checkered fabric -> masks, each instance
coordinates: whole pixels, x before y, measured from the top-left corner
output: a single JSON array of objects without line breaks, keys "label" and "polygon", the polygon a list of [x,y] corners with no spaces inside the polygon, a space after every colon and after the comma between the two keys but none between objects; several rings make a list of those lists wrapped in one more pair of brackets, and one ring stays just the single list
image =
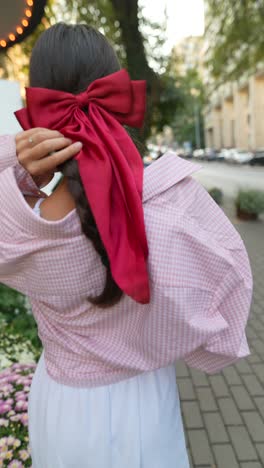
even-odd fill
[{"label": "checkered fabric", "polygon": [[49,221],[37,216],[24,199],[23,193],[42,197],[47,195],[37,188],[31,177],[17,161],[13,136],[0,138],[0,281],[28,295],[44,349],[47,372],[57,382],[77,387],[96,386],[117,382],[143,372],[160,368],[181,359],[194,368],[213,373],[250,354],[245,333],[245,329],[251,306],[253,285],[252,272],[246,248],[237,230],[203,187],[190,174],[202,169],[201,165],[187,161],[170,152],[145,169],[144,178],[143,207],[149,250],[148,264],[151,288],[151,303],[142,306],[125,295],[117,306],[102,310],[90,304],[86,297],[100,294],[105,280],[105,269],[91,243],[82,232],[76,208],[59,221]]}]

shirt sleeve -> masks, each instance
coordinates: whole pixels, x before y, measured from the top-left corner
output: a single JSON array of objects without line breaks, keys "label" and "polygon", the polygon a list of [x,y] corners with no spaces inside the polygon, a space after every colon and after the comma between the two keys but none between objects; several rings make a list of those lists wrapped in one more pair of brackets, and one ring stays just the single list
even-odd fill
[{"label": "shirt sleeve", "polygon": [[16,151],[15,143],[15,139],[13,136],[5,135],[0,137],[0,173],[9,167],[10,167],[14,166],[17,162]]},{"label": "shirt sleeve", "polygon": [[185,357],[185,362],[191,367],[210,373],[214,373],[221,370],[225,367],[249,355],[250,353],[245,332],[247,321],[249,316],[252,297],[253,283],[249,264],[246,259],[242,271],[239,264],[232,266],[217,288],[208,315],[217,321],[220,316],[226,323],[226,328],[212,338],[204,345],[200,347]]},{"label": "shirt sleeve", "polygon": [[14,167],[15,175],[19,189],[25,195],[33,195],[45,197],[48,196],[40,190],[29,173],[22,167],[18,161],[16,153],[15,137],[10,135],[5,135],[0,137],[0,173],[6,169],[10,167]]},{"label": "shirt sleeve", "polygon": [[215,240],[215,260],[212,259],[213,268],[216,272],[220,271],[219,257],[226,258],[229,264],[226,270],[214,287],[211,305],[208,311],[207,316],[216,320],[222,319],[227,326],[212,337],[202,346],[195,350],[185,357],[185,362],[190,366],[209,373],[214,373],[250,354],[245,331],[250,312],[253,292],[253,280],[251,266],[246,247],[240,235],[223,211],[208,194],[206,190],[195,181],[193,181],[197,188],[196,199],[199,207],[195,211],[195,222]]},{"label": "shirt sleeve", "polygon": [[154,317],[157,321],[157,326],[148,322],[146,332],[148,337],[153,329],[155,348],[151,347],[157,361],[163,365],[182,358],[189,366],[208,373],[214,373],[250,354],[245,332],[251,306],[253,283],[250,262],[244,242],[232,222],[201,185],[191,177],[182,183],[177,185],[153,200],[145,211],[146,218],[152,228],[147,230],[150,251],[149,264],[150,277],[153,284],[154,294],[152,300],[155,311]]}]

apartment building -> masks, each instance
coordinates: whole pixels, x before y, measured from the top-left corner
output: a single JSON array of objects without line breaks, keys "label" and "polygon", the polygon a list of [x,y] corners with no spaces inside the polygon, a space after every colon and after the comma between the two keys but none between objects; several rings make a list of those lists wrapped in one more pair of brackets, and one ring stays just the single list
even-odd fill
[{"label": "apartment building", "polygon": [[249,150],[256,150],[264,147],[264,68],[259,67],[258,71],[253,75],[247,78],[242,78],[236,82],[224,84],[210,95],[209,102],[204,112],[205,128],[205,136],[206,146],[216,149],[234,147]]}]

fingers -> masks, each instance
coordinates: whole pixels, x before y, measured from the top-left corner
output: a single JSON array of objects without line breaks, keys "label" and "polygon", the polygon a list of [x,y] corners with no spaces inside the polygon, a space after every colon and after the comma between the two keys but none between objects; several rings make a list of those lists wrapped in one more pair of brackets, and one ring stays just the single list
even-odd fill
[{"label": "fingers", "polygon": [[[32,148],[42,142],[42,141],[51,139],[56,138],[63,137],[63,136],[60,132],[41,128],[36,128],[17,134],[16,137],[16,141],[17,153],[21,153],[23,151],[27,149]],[[31,137],[32,141],[30,143],[30,139]]]},{"label": "fingers", "polygon": [[[28,168],[28,172],[29,171],[31,175],[36,176],[44,174],[51,171],[56,171],[57,166],[70,159],[78,153],[82,149],[82,144],[78,142],[59,150],[53,149],[54,153],[46,157],[41,158],[31,162]],[[36,150],[39,150],[39,144]],[[54,149],[56,146],[54,143]]]},{"label": "fingers", "polygon": [[73,145],[70,139],[64,137],[60,132],[43,128],[36,128],[21,132],[16,135],[16,143],[17,157],[19,162],[33,177],[44,176],[57,170],[57,166],[76,155],[80,151],[82,144],[74,143]]},{"label": "fingers", "polygon": [[33,160],[39,160],[47,156],[51,153],[55,151],[58,151],[73,143],[72,142],[72,141],[63,137],[59,138],[47,139],[43,141],[42,141],[31,149],[30,152],[30,158]]}]

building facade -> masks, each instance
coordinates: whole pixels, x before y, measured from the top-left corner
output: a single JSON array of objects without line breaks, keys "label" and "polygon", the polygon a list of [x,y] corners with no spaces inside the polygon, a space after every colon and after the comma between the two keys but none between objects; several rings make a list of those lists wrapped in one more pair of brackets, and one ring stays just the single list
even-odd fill
[{"label": "building facade", "polygon": [[203,78],[204,68],[204,59],[205,47],[204,38],[201,36],[189,36],[181,40],[173,47],[172,52],[172,59],[175,63],[174,71],[181,76],[185,76],[189,70],[196,69],[198,72],[201,78]]},{"label": "building facade", "polygon": [[264,69],[260,69],[252,76],[248,78],[242,78],[234,83],[227,83],[223,85],[216,91],[211,94],[208,105],[205,110],[204,116],[205,124],[205,136],[206,146],[213,148],[218,150],[222,148],[235,148],[254,151],[255,150],[264,148]]}]

